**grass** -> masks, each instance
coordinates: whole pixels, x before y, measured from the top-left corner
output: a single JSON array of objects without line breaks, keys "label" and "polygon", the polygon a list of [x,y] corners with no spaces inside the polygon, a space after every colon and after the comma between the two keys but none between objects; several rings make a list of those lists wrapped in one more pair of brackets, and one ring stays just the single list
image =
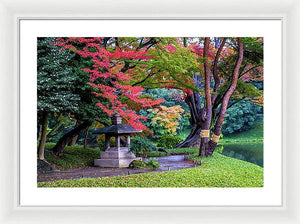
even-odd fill
[{"label": "grass", "polygon": [[190,154],[193,154],[198,152],[200,150],[197,148],[177,148],[173,149],[167,149],[167,153],[158,151],[151,151],[147,153],[147,157],[156,157],[172,155]]},{"label": "grass", "polygon": [[258,122],[253,129],[239,133],[228,135],[221,139],[220,138],[220,143],[225,142],[250,142],[263,141],[263,122]]},{"label": "grass", "polygon": [[[49,151],[45,150],[45,159],[50,163],[60,170],[64,170],[83,167],[92,166],[94,162],[94,158],[95,159],[100,157],[100,151],[92,148],[88,148],[84,149],[83,147],[79,146],[67,146],[65,149],[64,154],[60,157],[58,157],[53,154]],[[56,143],[47,143],[45,148],[49,149],[53,147]]]},{"label": "grass", "polygon": [[202,165],[195,168],[184,169],[180,170],[163,172],[138,174],[134,175],[94,178],[89,178],[54,181],[50,182],[39,182],[37,187],[148,187],[152,188],[157,187],[218,187],[222,188],[231,187],[263,187],[263,168],[253,164],[224,156],[218,153],[214,153],[212,157],[205,158],[201,158],[194,156],[191,157],[200,163],[201,160]]}]

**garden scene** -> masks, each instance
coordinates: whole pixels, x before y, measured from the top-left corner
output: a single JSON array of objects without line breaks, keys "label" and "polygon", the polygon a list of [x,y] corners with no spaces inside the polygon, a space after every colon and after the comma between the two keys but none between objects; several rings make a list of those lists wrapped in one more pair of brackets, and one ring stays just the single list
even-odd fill
[{"label": "garden scene", "polygon": [[264,187],[263,145],[263,38],[258,37],[96,37],[38,37],[37,43],[37,187],[44,187],[222,187]]}]

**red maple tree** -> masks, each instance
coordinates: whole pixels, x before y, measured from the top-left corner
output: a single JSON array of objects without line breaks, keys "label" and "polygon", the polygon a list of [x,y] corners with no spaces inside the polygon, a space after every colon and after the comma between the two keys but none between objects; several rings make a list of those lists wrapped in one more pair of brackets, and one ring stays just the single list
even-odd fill
[{"label": "red maple tree", "polygon": [[147,48],[135,48],[131,46],[122,49],[118,46],[107,48],[103,37],[88,38],[78,37],[72,37],[70,38],[58,38],[56,44],[57,45],[62,47],[62,50],[68,49],[80,55],[81,57],[90,59],[93,64],[90,68],[82,69],[90,74],[90,80],[87,84],[98,90],[93,92],[97,97],[101,97],[105,100],[96,104],[101,110],[109,116],[118,115],[122,117],[127,123],[140,130],[144,130],[148,128],[140,121],[148,118],[139,115],[132,110],[128,104],[124,103],[128,99],[143,108],[152,107],[162,103],[164,99],[159,99],[155,100],[143,97],[142,93],[144,89],[140,86],[133,86],[125,83],[131,79],[136,66],[129,67],[128,62],[132,63],[137,62],[145,64],[152,57],[147,54]]}]

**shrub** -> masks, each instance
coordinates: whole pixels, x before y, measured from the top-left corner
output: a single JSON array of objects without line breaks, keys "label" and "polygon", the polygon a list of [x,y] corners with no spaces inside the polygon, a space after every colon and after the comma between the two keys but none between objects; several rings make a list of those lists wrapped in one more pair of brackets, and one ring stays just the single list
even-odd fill
[{"label": "shrub", "polygon": [[140,160],[135,160],[130,163],[129,168],[133,169],[137,169],[144,168],[146,167],[146,163]]},{"label": "shrub", "polygon": [[101,151],[105,151],[105,141],[101,140],[98,141],[98,146],[100,150]]},{"label": "shrub", "polygon": [[244,100],[236,104],[227,110],[226,117],[222,127],[222,133],[226,136],[235,133],[237,133],[249,130],[254,127],[257,123],[263,120],[263,107],[257,105],[248,100]]},{"label": "shrub", "polygon": [[174,136],[165,135],[163,136],[162,137],[158,139],[157,144],[158,142],[157,146],[160,147],[169,149],[173,149],[175,146],[181,142],[182,142],[182,139],[180,137]]},{"label": "shrub", "polygon": [[[64,151],[63,155],[59,157],[55,156],[51,151],[47,150],[45,150],[45,159],[50,163],[60,170],[65,170],[84,167],[93,166],[94,162],[94,158],[95,159],[99,158],[100,154],[98,150],[92,148],[88,148],[84,149],[83,147],[79,146],[67,146]],[[45,148],[50,148],[56,144],[54,143],[47,143]]]},{"label": "shrub", "polygon": [[146,163],[149,168],[152,169],[158,169],[159,165],[160,165],[158,161],[156,160],[158,159],[153,158],[149,158],[151,159],[148,159]]},{"label": "shrub", "polygon": [[[105,141],[104,139],[100,139],[99,141],[98,139],[98,146],[100,150],[101,151],[105,151],[106,148]],[[110,140],[110,147],[116,147],[116,142],[115,137],[111,137]]]},{"label": "shrub", "polygon": [[134,153],[135,155],[140,156],[145,156],[150,150],[151,152],[152,146],[151,142],[147,139],[139,136],[135,136],[131,141],[130,147],[130,151]]}]

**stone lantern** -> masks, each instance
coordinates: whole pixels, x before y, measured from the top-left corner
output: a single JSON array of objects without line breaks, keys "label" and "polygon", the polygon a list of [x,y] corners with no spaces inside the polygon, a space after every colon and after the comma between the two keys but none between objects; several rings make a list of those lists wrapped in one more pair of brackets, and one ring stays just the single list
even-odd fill
[{"label": "stone lantern", "polygon": [[[114,116],[112,119],[112,125],[97,130],[92,133],[97,134],[105,134],[105,151],[100,153],[100,159],[94,159],[94,166],[105,167],[115,167],[119,168],[124,167],[128,167],[131,162],[136,159],[135,154],[129,151],[130,143],[130,134],[137,133],[141,132],[126,124],[122,124],[122,118],[118,116]],[[115,137],[116,141],[116,147],[110,147],[110,141],[111,137]],[[121,146],[121,137],[125,137],[125,145]]]}]

